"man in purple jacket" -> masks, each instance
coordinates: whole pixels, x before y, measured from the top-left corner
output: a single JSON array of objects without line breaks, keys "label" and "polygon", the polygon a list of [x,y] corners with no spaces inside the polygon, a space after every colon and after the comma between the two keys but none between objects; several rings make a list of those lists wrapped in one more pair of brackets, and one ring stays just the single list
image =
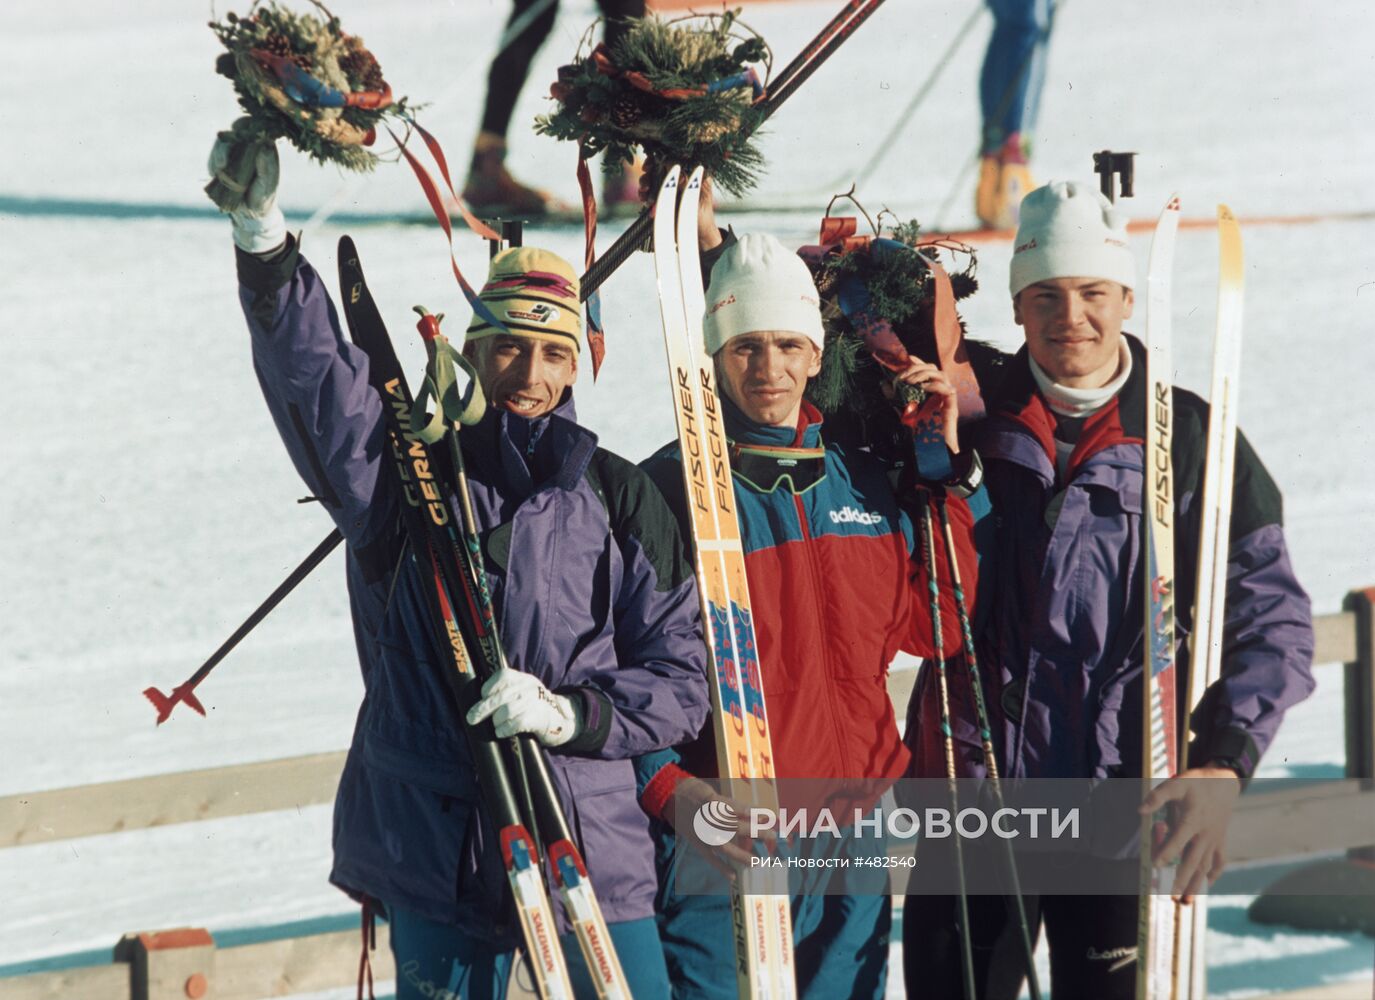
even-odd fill
[{"label": "man in purple jacket", "polygon": [[[465,349],[480,373],[492,409],[461,437],[500,629],[515,670],[489,681],[471,718],[492,718],[500,736],[529,731],[549,749],[553,777],[636,997],[667,996],[669,986],[652,914],[656,882],[648,819],[639,806],[631,757],[685,741],[701,730],[709,708],[699,607],[686,548],[665,503],[643,472],[597,446],[595,436],[575,422],[571,394],[579,362],[578,279],[553,253],[525,248],[498,255],[482,299],[508,325],[504,331],[473,322]],[[250,331],[253,362],[273,420],[299,473],[347,538],[347,579],[365,692],[335,805],[333,882],[352,896],[380,904],[390,921],[400,996],[504,997],[518,931],[492,827],[481,805],[458,711],[440,671],[446,661],[426,620],[425,580],[403,539],[400,490],[388,466],[381,401],[368,384],[368,358],[344,338],[322,279],[301,255],[276,206],[277,157],[268,146],[256,156],[256,174],[233,218],[241,301]],[[591,995],[578,947],[565,933],[565,953],[580,995]],[[221,142],[211,154],[211,173],[222,171],[230,152]]]},{"label": "man in purple jacket", "polygon": [[[992,536],[979,540],[980,565],[976,627],[1001,774],[1006,778],[1099,779],[1142,775],[1142,472],[1146,413],[1145,348],[1121,330],[1134,306],[1135,270],[1124,219],[1092,186],[1061,182],[1036,189],[1024,200],[1011,268],[1013,311],[1027,342],[994,379],[982,377],[989,416],[974,433],[994,511]],[[1226,597],[1223,669],[1190,720],[1194,738],[1184,779],[1163,784],[1154,794],[1179,806],[1172,850],[1181,859],[1176,882],[1189,895],[1222,872],[1224,835],[1234,804],[1289,708],[1311,694],[1313,638],[1309,602],[1290,565],[1281,522],[1281,493],[1244,436],[1238,436]],[[1134,996],[1138,901],[1135,895],[1040,895],[1025,900],[1033,935],[1046,924],[1054,995],[1110,1000]],[[1175,603],[1181,635],[1190,632],[1208,407],[1198,396],[1174,389]],[[953,897],[916,894],[908,897],[904,928],[906,978],[909,997],[959,997],[961,966]],[[995,1000],[1018,997],[1025,969],[1018,925],[1003,897],[972,896],[969,905],[978,996]],[[908,726],[917,777],[945,776],[935,687],[928,670],[919,682]],[[979,733],[969,712],[952,720],[959,777],[986,776]],[[1094,864],[1137,865],[1089,853],[1042,859],[1079,875]],[[1187,677],[1188,655],[1181,647],[1178,670]],[[951,699],[970,705],[970,694],[956,690]]]}]

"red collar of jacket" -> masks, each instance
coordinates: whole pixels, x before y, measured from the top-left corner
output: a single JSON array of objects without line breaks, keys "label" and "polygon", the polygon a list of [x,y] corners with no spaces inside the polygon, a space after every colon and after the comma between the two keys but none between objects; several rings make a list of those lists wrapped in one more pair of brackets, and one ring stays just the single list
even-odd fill
[{"label": "red collar of jacket", "polygon": [[[1070,458],[1065,480],[1072,480],[1083,463],[1098,453],[1118,444],[1143,444],[1145,427],[1146,355],[1144,347],[1134,336],[1124,333],[1132,358],[1132,370],[1125,385],[1115,398],[1087,420]],[[1036,386],[1030,371],[1027,349],[1024,344],[1015,356],[990,408],[991,412],[1022,427],[1039,443],[1053,470],[1057,464],[1054,438],[1055,416]]]}]

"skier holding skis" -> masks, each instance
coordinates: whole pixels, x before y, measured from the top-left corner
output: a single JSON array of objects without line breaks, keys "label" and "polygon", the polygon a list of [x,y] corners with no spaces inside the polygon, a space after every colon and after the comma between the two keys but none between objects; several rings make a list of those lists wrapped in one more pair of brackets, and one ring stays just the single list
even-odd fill
[{"label": "skier holding skis", "polygon": [[[1146,430],[1145,354],[1140,342],[1122,331],[1134,308],[1135,268],[1124,219],[1094,187],[1061,181],[1036,189],[1024,200],[1011,268],[1012,311],[1027,340],[994,387],[984,386],[989,416],[974,432],[995,516],[993,537],[980,551],[978,644],[990,706],[1001,711],[993,726],[1003,778],[1133,779],[1142,775],[1142,669],[1144,585],[1142,579],[1142,443]],[[1221,874],[1225,833],[1233,806],[1288,709],[1312,692],[1310,604],[1290,565],[1282,527],[1280,492],[1244,436],[1238,436],[1222,674],[1191,719],[1195,736],[1188,769],[1155,790],[1152,806],[1176,803],[1176,822],[1162,855],[1180,859],[1176,883],[1186,899]],[[1031,895],[1024,900],[1033,936],[1044,921],[1050,944],[1053,995],[1109,999],[1134,996],[1138,903],[1136,895]],[[1208,407],[1192,392],[1174,389],[1175,606],[1182,632],[1189,631]],[[956,897],[909,894],[904,915],[905,973],[909,997],[949,998],[962,995]],[[1026,969],[1015,910],[1003,897],[973,896],[968,901],[978,997],[1016,998]],[[930,727],[937,716],[935,684],[927,672],[918,682],[908,722],[916,777],[941,777],[945,763]],[[961,777],[983,778],[987,772],[973,720],[959,717],[953,726]],[[1125,865],[1134,874],[1138,861],[1047,855],[1045,866]],[[938,867],[948,859],[928,844],[917,860]]]},{"label": "skier holding skis", "polygon": [[[498,254],[480,299],[509,325],[503,330],[474,319],[465,349],[480,375],[491,409],[460,437],[502,640],[516,668],[492,676],[465,722],[443,677],[447,651],[437,648],[425,595],[432,584],[400,525],[405,498],[392,470],[380,398],[368,383],[369,357],[345,340],[323,281],[305,259],[276,206],[277,157],[270,146],[259,154],[243,208],[232,213],[241,298],[260,385],[293,463],[348,540],[347,581],[366,692],[336,799],[332,882],[368,906],[379,903],[390,922],[400,996],[504,996],[517,934],[499,845],[480,798],[463,728],[492,720],[498,737],[527,732],[545,746],[568,825],[580,832],[584,857],[634,997],[664,997],[669,989],[652,917],[656,881],[648,820],[638,806],[632,757],[694,736],[708,712],[701,623],[689,562],[676,523],[647,475],[596,445],[596,437],[574,421],[572,389],[579,370],[578,280],[567,263],[547,251],[524,247]],[[579,978],[579,949],[564,945],[575,985]],[[211,153],[212,174],[228,160],[222,142]]]},{"label": "skier holding skis", "polygon": [[[824,340],[818,293],[805,263],[772,236],[751,234],[721,240],[704,197],[698,238],[710,276],[703,340],[714,361],[730,455],[734,495],[743,538],[751,607],[777,777],[888,782],[901,776],[909,763],[886,689],[887,666],[897,651],[930,652],[929,604],[913,525],[880,460],[825,440],[821,413],[803,397],[809,379],[819,371]],[[720,775],[710,727],[691,744],[640,759],[644,807],[659,821],[660,931],[677,997],[735,998],[738,988],[729,895],[678,893],[673,828],[676,796],[695,807],[716,794],[702,779]],[[884,996],[891,903],[886,894],[842,890],[794,895],[792,902],[798,995],[811,998]],[[679,445],[675,442],[643,463],[684,523],[689,523]],[[946,442],[955,450],[956,398],[952,387],[936,366],[914,359],[900,377],[942,398]],[[738,846],[728,843],[719,853],[725,863],[749,864]],[[951,512],[967,538],[969,509],[956,499]],[[972,578],[972,547],[959,552]],[[957,629],[952,610],[946,628]]]}]

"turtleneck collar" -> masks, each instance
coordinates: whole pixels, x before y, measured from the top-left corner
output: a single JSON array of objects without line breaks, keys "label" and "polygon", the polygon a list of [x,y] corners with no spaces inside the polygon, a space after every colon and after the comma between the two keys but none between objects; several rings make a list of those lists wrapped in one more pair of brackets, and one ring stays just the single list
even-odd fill
[{"label": "turtleneck collar", "polygon": [[720,396],[728,440],[742,444],[775,447],[816,447],[820,445],[823,417],[819,410],[804,398],[802,402],[797,425],[793,427],[760,424],[752,420],[724,394]]},{"label": "turtleneck collar", "polygon": [[1055,382],[1028,353],[1027,358],[1030,370],[1037,387],[1051,410],[1057,415],[1080,419],[1089,417],[1107,405],[1125,386],[1132,372],[1132,356],[1125,335],[1119,341],[1119,366],[1115,377],[1103,386],[1089,389],[1082,389],[1067,387]]}]

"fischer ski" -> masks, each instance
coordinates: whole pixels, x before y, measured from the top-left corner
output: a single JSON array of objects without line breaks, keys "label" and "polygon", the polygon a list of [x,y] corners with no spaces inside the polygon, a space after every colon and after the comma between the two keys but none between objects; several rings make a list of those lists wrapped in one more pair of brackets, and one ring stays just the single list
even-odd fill
[{"label": "fischer ski", "polygon": [[[1161,212],[1152,242],[1148,266],[1147,353],[1147,407],[1143,473],[1146,498],[1144,524],[1145,577],[1143,758],[1143,796],[1164,780],[1178,774],[1179,746],[1176,714],[1174,533],[1175,503],[1171,447],[1174,418],[1171,343],[1171,278],[1181,202],[1176,194]],[[1163,815],[1142,819],[1136,994],[1138,1000],[1170,1000],[1173,994],[1174,936],[1178,906],[1168,894],[1173,871],[1154,867],[1154,847],[1160,843],[1165,824]]]},{"label": "fischer ski", "polygon": [[[674,165],[661,185],[654,209],[654,259],[691,526],[696,573],[712,670],[713,715],[719,775],[726,795],[752,806],[777,807],[772,747],[746,577],[743,547],[713,362],[704,347],[702,332],[705,303],[697,241],[697,215],[703,172],[698,166],[683,184],[680,169]],[[733,893],[732,904],[739,996],[753,1000],[786,1000],[796,996],[790,899],[786,889],[770,894]]]},{"label": "fischer ski", "polygon": [[[367,287],[352,240],[344,236],[339,245],[340,284],[351,337],[369,356],[369,380],[381,397],[394,460],[393,466],[402,488],[402,515],[412,555],[419,567],[439,649],[448,651],[453,663],[444,672],[462,714],[478,699],[482,682],[494,669],[490,657],[499,646],[478,591],[482,565],[469,563],[467,543],[447,498],[454,490],[428,443],[412,425],[414,401],[378,310]],[[537,991],[544,1000],[572,1000],[573,994],[551,906],[540,869],[542,863],[531,828],[540,836],[601,997],[621,999],[629,996],[580,855],[569,834],[540,749],[532,739],[495,740],[489,721],[478,727],[464,727],[484,803],[496,830]],[[590,935],[580,922],[585,917],[596,923]],[[483,654],[475,663],[468,650],[479,647]]]},{"label": "fischer ski", "polygon": [[[1227,205],[1218,205],[1219,263],[1218,301],[1204,473],[1200,511],[1201,523],[1190,663],[1188,704],[1191,711],[1199,705],[1207,689],[1220,678],[1225,624],[1225,596],[1230,540],[1230,527],[1238,417],[1244,298],[1243,248],[1239,224]],[[1176,1000],[1205,1000],[1206,986],[1207,891],[1196,895],[1189,906],[1180,906],[1176,940],[1179,951]],[[1187,726],[1181,735],[1180,760],[1185,762]]]}]

